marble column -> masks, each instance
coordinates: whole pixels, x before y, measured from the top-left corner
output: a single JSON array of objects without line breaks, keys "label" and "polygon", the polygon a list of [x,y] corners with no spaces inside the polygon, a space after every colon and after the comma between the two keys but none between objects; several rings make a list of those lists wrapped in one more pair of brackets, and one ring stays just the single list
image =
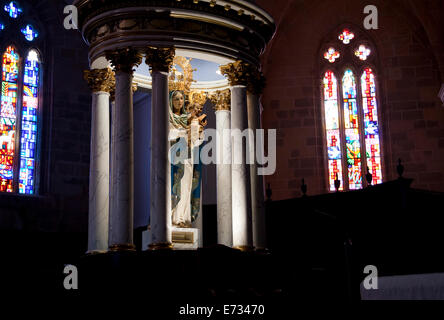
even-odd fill
[{"label": "marble column", "polygon": [[112,200],[110,209],[109,240],[109,247],[111,251],[132,251],[136,249],[133,242],[133,212],[134,204],[133,193],[134,169],[133,156],[134,148],[133,144],[134,140],[133,135],[133,94],[132,90],[133,68],[137,65],[141,63],[142,56],[136,50],[130,49],[120,49],[106,54],[108,60],[110,60],[115,70],[116,85],[115,94],[115,114],[112,115],[113,138],[113,144],[111,162],[111,176],[112,180],[111,184]]},{"label": "marble column", "polygon": [[216,147],[217,161],[216,168],[217,174],[216,178],[217,196],[217,227],[218,243],[229,247],[233,246],[232,202],[232,181],[231,177],[232,173],[231,163],[232,159],[231,140],[231,95],[229,90],[222,92],[218,92],[210,98],[215,108],[216,120],[216,129],[217,133],[216,140]]},{"label": "marble column", "polygon": [[91,141],[90,162],[89,193],[89,212],[88,235],[88,249],[87,254],[93,254],[107,252],[108,246],[109,206],[109,150],[110,146],[109,127],[110,113],[109,106],[110,92],[112,88],[114,75],[111,69],[95,69],[84,72],[84,77],[93,92],[92,97]]},{"label": "marble column", "polygon": [[[265,250],[267,246],[266,239],[265,205],[264,188],[264,183],[263,176],[257,174],[258,170],[257,160],[250,167],[251,191],[252,217],[253,243],[256,250]],[[247,99],[249,128],[253,130],[255,134],[255,146],[264,147],[264,141],[257,141],[261,138],[256,134],[257,130],[261,129],[259,96],[263,86],[261,85],[264,83],[262,75],[258,72],[259,77],[251,77],[248,88]]]},{"label": "marble column", "polygon": [[149,47],[146,53],[146,62],[149,66],[151,70],[152,80],[152,107],[151,140],[151,173],[150,190],[151,194],[150,209],[150,215],[151,241],[149,245],[149,250],[172,249],[171,218],[171,201],[170,188],[171,182],[170,171],[171,171],[168,159],[169,145],[168,137],[169,133],[169,97],[168,80],[169,70],[172,64],[174,57],[174,49],[170,48],[157,48]]},{"label": "marble column", "polygon": [[231,119],[232,141],[232,213],[233,235],[233,247],[245,251],[249,251],[253,249],[251,215],[251,198],[250,171],[246,157],[248,148],[248,144],[244,142],[240,136],[248,126],[247,106],[246,95],[247,76],[248,65],[238,60],[237,62],[221,67],[221,72],[228,76],[231,88]]}]

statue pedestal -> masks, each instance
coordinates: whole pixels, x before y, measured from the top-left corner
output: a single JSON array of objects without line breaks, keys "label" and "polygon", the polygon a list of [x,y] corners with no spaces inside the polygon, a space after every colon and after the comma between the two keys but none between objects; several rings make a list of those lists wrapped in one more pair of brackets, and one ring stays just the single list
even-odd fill
[{"label": "statue pedestal", "polygon": [[[172,227],[172,234],[173,250],[197,250],[199,247],[199,240],[200,230],[196,228],[184,228]],[[142,233],[142,247],[144,251],[148,250],[148,247],[151,242],[152,237],[151,230],[148,230]]]}]

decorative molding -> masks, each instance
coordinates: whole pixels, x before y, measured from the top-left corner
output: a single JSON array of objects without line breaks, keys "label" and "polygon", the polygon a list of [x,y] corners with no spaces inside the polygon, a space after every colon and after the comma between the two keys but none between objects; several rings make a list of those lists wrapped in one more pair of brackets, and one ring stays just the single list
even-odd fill
[{"label": "decorative molding", "polygon": [[109,68],[103,68],[105,69],[100,69],[84,70],[84,78],[86,82],[87,80],[88,85],[93,92],[99,92],[101,91],[111,93],[115,86],[115,76],[113,71]]},{"label": "decorative molding", "polygon": [[175,48],[168,48],[148,47],[146,50],[146,63],[150,68],[151,71],[169,72],[174,60],[175,54]]},{"label": "decorative molding", "polygon": [[125,48],[121,49],[117,49],[113,51],[106,51],[105,53],[106,57],[111,63],[113,67],[115,72],[123,72],[132,74],[134,70],[134,67],[139,65],[142,61],[142,55],[136,50],[129,48]]},{"label": "decorative molding", "polygon": [[444,105],[444,83],[443,83],[440,90],[439,95],[438,95],[443,103],[443,107]]},{"label": "decorative molding", "polygon": [[114,244],[109,247],[109,250],[112,252],[128,252],[128,251],[132,252],[136,251],[136,248],[134,244]]},{"label": "decorative molding", "polygon": [[217,91],[209,96],[210,101],[211,101],[214,106],[214,111],[219,111],[223,110],[230,111],[231,109],[231,90],[227,89],[228,90],[221,91]]},{"label": "decorative molding", "polygon": [[131,47],[144,52],[147,44],[164,48],[173,46],[177,49],[192,50],[221,57],[230,60],[242,60],[257,66],[260,64],[259,56],[264,50],[267,43],[272,37],[276,29],[275,24],[271,16],[255,4],[244,0],[219,0],[212,2],[205,0],[194,1],[188,0],[115,0],[111,1],[95,0],[81,0],[75,3],[78,9],[78,26],[81,31],[86,43],[90,46],[89,59],[92,61],[103,55],[108,50]]}]

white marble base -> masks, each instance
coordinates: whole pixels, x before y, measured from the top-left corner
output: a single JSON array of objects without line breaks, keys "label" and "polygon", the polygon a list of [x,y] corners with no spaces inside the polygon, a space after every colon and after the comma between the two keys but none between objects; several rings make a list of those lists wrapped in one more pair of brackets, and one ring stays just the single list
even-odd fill
[{"label": "white marble base", "polygon": [[[197,250],[199,247],[199,240],[201,237],[201,230],[196,228],[182,228],[172,227],[172,231],[173,249],[176,250]],[[150,229],[142,233],[142,250],[144,251],[148,250],[149,245],[152,243],[152,233]]]}]

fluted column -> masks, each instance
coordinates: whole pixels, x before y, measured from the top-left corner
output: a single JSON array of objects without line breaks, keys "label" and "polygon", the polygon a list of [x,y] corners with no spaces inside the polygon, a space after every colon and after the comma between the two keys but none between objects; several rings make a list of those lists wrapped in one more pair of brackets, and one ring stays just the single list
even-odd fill
[{"label": "fluted column", "polygon": [[171,182],[170,171],[171,171],[168,159],[169,145],[168,137],[169,131],[169,97],[168,80],[169,70],[174,58],[174,49],[170,48],[155,48],[149,47],[146,52],[146,62],[149,66],[151,70],[152,80],[152,107],[151,140],[151,173],[150,190],[151,194],[150,213],[150,225],[152,238],[149,250],[168,249],[172,249],[171,220],[171,203],[170,188]]},{"label": "fluted column", "polygon": [[[255,161],[250,167],[251,191],[252,219],[253,243],[256,250],[263,250],[267,248],[266,237],[265,204],[264,189],[264,183],[263,176],[258,174],[258,168],[257,161]],[[257,134],[257,130],[261,129],[260,112],[260,96],[265,85],[265,79],[260,71],[256,69],[252,69],[249,75],[247,93],[248,118],[249,128],[253,130],[255,134],[255,146],[264,147],[264,141],[257,141],[262,137]]]},{"label": "fluted column", "polygon": [[232,160],[231,139],[231,94],[229,89],[223,92],[218,92],[210,97],[215,109],[216,119],[216,129],[217,133],[216,140],[216,147],[217,161],[216,168],[217,174],[216,178],[217,196],[217,226],[218,244],[232,247],[233,243],[232,205],[232,179],[231,164]]},{"label": "fluted column", "polygon": [[141,63],[142,56],[135,50],[129,49],[121,49],[106,53],[107,59],[111,61],[115,71],[116,82],[115,97],[115,114],[112,115],[113,138],[113,143],[111,163],[111,177],[112,181],[111,185],[112,199],[110,210],[110,224],[109,247],[111,251],[122,251],[135,250],[133,239],[133,218],[134,198],[133,200],[134,162],[133,156],[134,150],[133,125],[133,94],[132,90],[133,68]]},{"label": "fluted column", "polygon": [[108,248],[109,203],[109,149],[110,145],[109,130],[109,100],[114,78],[114,75],[111,69],[93,69],[84,71],[84,77],[92,91],[91,147],[90,158],[89,195],[89,212],[88,235],[88,254],[106,252]]},{"label": "fluted column", "polygon": [[246,96],[247,72],[249,65],[240,61],[233,63],[221,67],[222,74],[226,75],[230,83],[231,95],[231,119],[232,141],[232,211],[233,237],[233,247],[241,250],[248,251],[253,249],[251,215],[251,197],[250,172],[247,160],[248,143],[243,143],[242,135],[248,127],[247,105]]}]

